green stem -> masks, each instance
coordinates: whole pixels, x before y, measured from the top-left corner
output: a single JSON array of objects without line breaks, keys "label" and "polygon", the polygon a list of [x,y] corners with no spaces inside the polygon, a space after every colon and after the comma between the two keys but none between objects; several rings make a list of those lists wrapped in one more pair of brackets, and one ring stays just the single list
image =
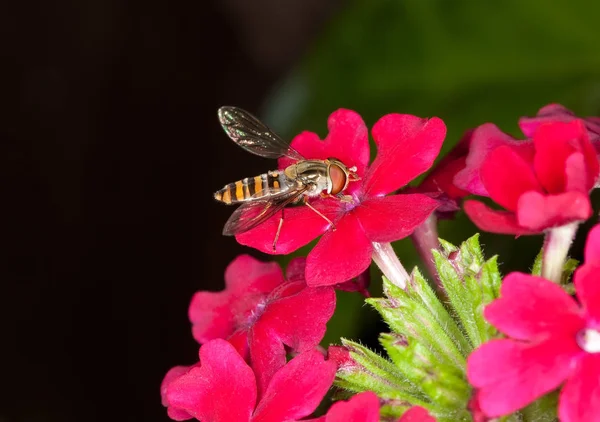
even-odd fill
[{"label": "green stem", "polygon": [[437,271],[432,250],[440,250],[440,243],[438,238],[437,223],[437,217],[435,213],[432,213],[425,222],[416,228],[411,236],[412,242],[420,256],[422,261],[434,283],[437,291],[445,294],[442,284]]}]

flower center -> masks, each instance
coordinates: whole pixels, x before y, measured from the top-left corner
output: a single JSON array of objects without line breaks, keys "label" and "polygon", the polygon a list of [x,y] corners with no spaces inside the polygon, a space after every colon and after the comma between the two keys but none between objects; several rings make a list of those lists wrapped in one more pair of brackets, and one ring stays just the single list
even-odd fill
[{"label": "flower center", "polygon": [[577,342],[580,347],[585,351],[589,353],[600,353],[600,332],[595,329],[586,328],[580,331],[577,335]]}]

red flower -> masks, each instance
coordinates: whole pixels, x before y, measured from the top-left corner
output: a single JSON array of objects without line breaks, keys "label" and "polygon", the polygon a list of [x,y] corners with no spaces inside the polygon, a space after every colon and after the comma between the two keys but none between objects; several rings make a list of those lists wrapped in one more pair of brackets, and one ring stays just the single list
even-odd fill
[{"label": "red flower", "polygon": [[558,285],[542,278],[520,273],[511,273],[505,278],[501,290],[501,298],[486,307],[484,313],[487,320],[510,338],[490,341],[474,351],[468,359],[467,372],[469,381],[478,391],[479,406],[488,416],[493,417],[511,413],[564,384],[560,393],[558,414],[562,422],[593,421],[600,415],[600,285],[598,278],[600,271],[600,226],[596,226],[589,234],[585,251],[585,263],[575,272],[574,281],[579,304]]},{"label": "red flower", "polygon": [[295,421],[311,414],[317,407],[330,387],[335,377],[336,367],[334,362],[326,361],[321,353],[314,350],[299,354],[276,372],[269,383],[262,397],[258,396],[256,379],[252,370],[231,344],[224,340],[218,339],[205,343],[200,349],[200,363],[167,383],[163,400],[169,408],[169,416],[176,420],[182,420],[194,418],[202,421],[219,422],[268,422]]},{"label": "red flower", "polygon": [[542,232],[546,229],[589,218],[592,212],[589,196],[589,192],[597,180],[599,168],[598,160],[582,122],[578,119],[568,123],[547,123],[539,127],[533,138],[534,153],[531,157],[523,147],[520,154],[512,147],[506,145],[498,147],[489,153],[480,170],[482,183],[491,198],[509,211],[493,210],[480,202],[471,200],[465,202],[464,207],[468,215],[480,229],[492,232],[511,234],[534,234]]},{"label": "red flower", "polygon": [[405,190],[406,193],[422,193],[435,199],[439,202],[439,206],[435,211],[436,215],[441,218],[452,218],[456,211],[460,210],[460,200],[471,193],[462,189],[455,185],[454,180],[455,175],[461,171],[466,167],[466,160],[469,153],[473,130],[468,130],[454,148],[441,160],[436,164],[433,169],[417,187],[410,187]]},{"label": "red flower", "polygon": [[[439,118],[423,119],[410,115],[390,114],[383,117],[373,126],[372,134],[378,149],[378,156],[369,168],[369,147],[367,129],[359,115],[352,111],[341,109],[331,115],[328,122],[329,136],[322,142],[316,134],[308,132],[301,133],[290,144],[306,158],[317,159],[336,157],[349,166],[356,166],[360,181],[350,183],[345,193],[351,196],[350,203],[332,198],[316,200],[310,203],[334,223],[336,229],[332,231],[329,223],[308,207],[302,206],[286,210],[285,217],[277,244],[277,253],[288,254],[323,234],[319,242],[307,256],[306,279],[309,285],[332,285],[343,282],[357,276],[370,266],[373,249],[372,242],[391,242],[406,237],[431,214],[438,205],[436,201],[422,194],[386,195],[402,187],[431,166],[441,147],[446,131],[444,123]],[[235,237],[241,244],[254,247],[266,253],[273,253],[272,245],[279,223],[280,216],[276,216],[254,229]],[[279,167],[283,168],[292,163],[290,159],[280,159]]]},{"label": "red flower", "polygon": [[282,272],[277,264],[261,262],[248,255],[240,255],[226,268],[225,277],[226,290],[219,292],[201,291],[195,294],[189,307],[189,317],[193,325],[193,335],[200,344],[217,338],[228,339],[246,359],[249,353],[252,366],[257,375],[259,392],[262,392],[275,372],[286,363],[286,346],[297,352],[312,350],[322,339],[326,330],[326,325],[335,310],[335,293],[332,287],[307,287],[303,279],[304,259],[298,258],[292,261],[288,267],[288,281],[284,280]]},{"label": "red flower", "polygon": [[532,143],[529,141],[520,141],[503,132],[495,125],[491,123],[485,123],[472,131],[468,154],[465,160],[465,166],[461,170],[457,172],[453,180],[456,187],[470,193],[483,196],[489,196],[487,189],[482,182],[480,172],[483,164],[491,152],[502,146],[510,147],[514,151],[528,161],[532,158],[534,150]]},{"label": "red flower", "polygon": [[375,393],[368,391],[353,396],[347,401],[339,401],[333,404],[325,416],[315,419],[310,419],[310,422],[377,422],[380,420],[379,415],[379,399]]},{"label": "red flower", "polygon": [[432,417],[425,408],[418,406],[414,406],[405,412],[397,422],[436,422],[435,418]]},{"label": "red flower", "polygon": [[[523,133],[528,137],[532,137],[535,132],[540,125],[549,122],[570,122],[579,118],[570,110],[559,104],[550,104],[541,108],[535,117],[522,117],[519,121],[519,125]],[[590,140],[595,146],[597,152],[600,152],[600,117],[587,117],[582,119],[587,130]]]}]

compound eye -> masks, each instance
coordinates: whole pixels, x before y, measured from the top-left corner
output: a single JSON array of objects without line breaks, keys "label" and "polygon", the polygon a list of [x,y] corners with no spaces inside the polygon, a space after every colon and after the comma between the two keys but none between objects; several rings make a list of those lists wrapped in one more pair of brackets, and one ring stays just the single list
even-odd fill
[{"label": "compound eye", "polygon": [[329,168],[329,174],[332,184],[332,188],[330,194],[335,195],[341,192],[345,188],[347,183],[347,179],[345,171],[339,166],[335,164],[331,164]]}]

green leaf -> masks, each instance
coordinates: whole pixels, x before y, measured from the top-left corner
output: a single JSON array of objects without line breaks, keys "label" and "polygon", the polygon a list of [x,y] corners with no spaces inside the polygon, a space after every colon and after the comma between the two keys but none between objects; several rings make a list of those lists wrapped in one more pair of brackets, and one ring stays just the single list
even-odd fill
[{"label": "green leaf", "polygon": [[469,339],[470,343],[467,354],[473,349],[489,339],[495,333],[495,329],[489,325],[483,316],[483,308],[498,296],[501,279],[497,264],[497,258],[493,257],[485,262],[479,242],[479,235],[474,235],[461,244],[458,248],[448,242],[441,240],[442,251],[433,251],[434,258],[439,277],[450,302],[452,312]]},{"label": "green leaf", "polygon": [[568,284],[571,279],[572,275],[577,268],[579,264],[579,261],[575,259],[569,258],[565,263],[563,269],[563,273],[562,277],[561,284],[564,285]]},{"label": "green leaf", "polygon": [[536,257],[534,261],[533,267],[531,271],[531,274],[537,276],[541,276],[543,257],[543,248],[542,248]]},{"label": "green leaf", "polygon": [[383,398],[399,400],[409,400],[413,402],[423,403],[424,397],[419,388],[415,385],[390,361],[356,342],[342,339],[342,344],[348,351],[352,363],[345,363],[338,372],[336,378],[335,386],[354,392],[373,391]]},{"label": "green leaf", "polygon": [[557,421],[558,391],[553,392],[545,395],[520,411],[524,421],[527,422],[552,422]]},{"label": "green leaf", "polygon": [[462,370],[465,366],[465,355],[460,348],[465,342],[464,337],[429,285],[416,269],[412,275],[406,292],[384,278],[384,288],[387,298],[370,298],[365,301],[372,305],[382,316],[385,321],[394,332],[418,339],[435,353],[438,362],[449,365],[453,365]]}]

